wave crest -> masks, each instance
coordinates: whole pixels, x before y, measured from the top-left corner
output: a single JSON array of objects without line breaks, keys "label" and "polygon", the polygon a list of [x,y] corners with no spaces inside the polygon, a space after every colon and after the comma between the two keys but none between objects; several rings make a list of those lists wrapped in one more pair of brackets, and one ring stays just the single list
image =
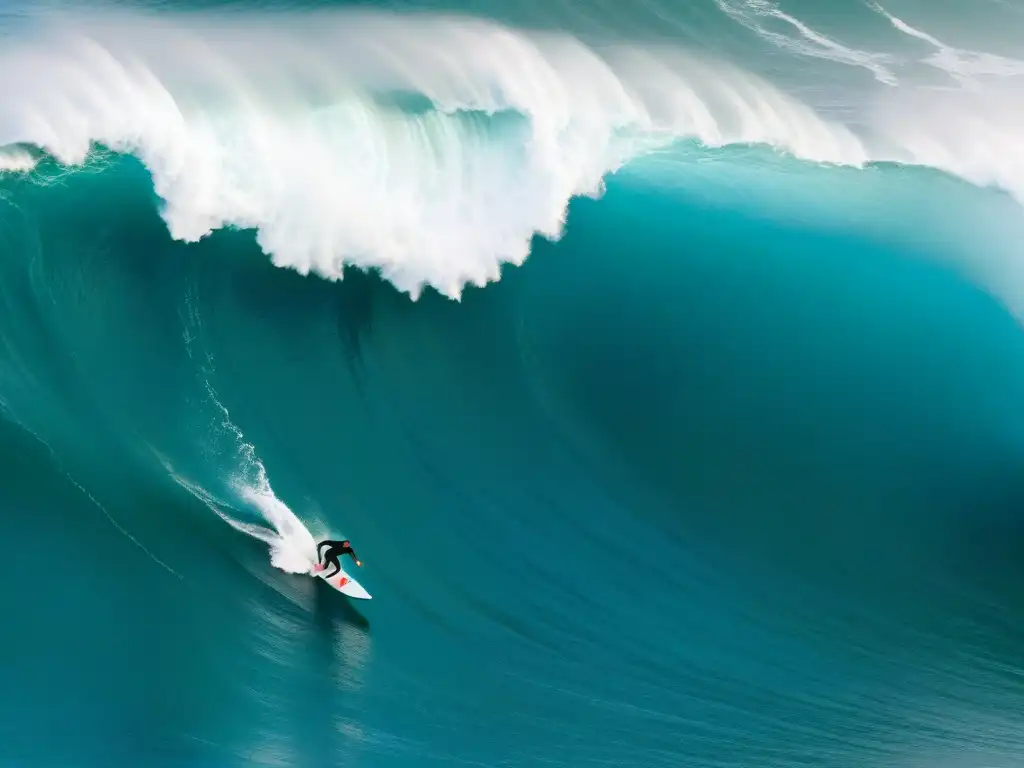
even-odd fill
[{"label": "wave crest", "polygon": [[[687,136],[715,146],[737,142],[767,142],[810,160],[861,163],[867,156],[855,136],[749,74],[674,51],[611,46],[599,51],[565,35],[516,32],[492,23],[461,18],[337,12],[252,19],[172,19],[121,15],[48,27],[0,54],[0,73],[14,88],[0,108],[0,145],[21,142],[39,146],[63,163],[82,163],[95,143],[138,156],[151,171],[172,236],[192,242],[225,225],[257,229],[260,245],[278,265],[339,279],[346,264],[375,269],[415,298],[425,284],[458,298],[464,285],[497,280],[502,262],[522,263],[533,236],[560,237],[568,202],[575,195],[600,195],[603,177],[637,154]],[[423,102],[409,110],[412,96]]]},{"label": "wave crest", "polygon": [[[1024,201],[1024,150],[1016,143],[1014,101],[1003,98],[1014,83],[999,82],[1000,91],[914,89],[901,83],[868,102],[835,105],[836,120],[733,65],[662,46],[588,45],[567,34],[516,31],[495,23],[454,16],[400,15],[343,10],[308,14],[168,16],[107,13],[45,25],[0,52],[0,75],[10,87],[0,109],[0,146],[36,146],[66,164],[83,163],[97,144],[137,156],[151,172],[171,236],[191,243],[224,226],[256,230],[259,243],[277,265],[338,280],[348,265],[375,270],[415,299],[427,285],[450,297],[499,278],[502,263],[522,264],[534,236],[561,237],[569,201],[576,195],[600,196],[605,176],[637,156],[687,138],[711,146],[764,143],[803,160],[859,166],[878,159],[934,166],[980,184],[997,184]],[[0,157],[0,170],[30,170],[34,161],[21,150]],[[973,111],[948,118],[949,107],[969,102]]]}]

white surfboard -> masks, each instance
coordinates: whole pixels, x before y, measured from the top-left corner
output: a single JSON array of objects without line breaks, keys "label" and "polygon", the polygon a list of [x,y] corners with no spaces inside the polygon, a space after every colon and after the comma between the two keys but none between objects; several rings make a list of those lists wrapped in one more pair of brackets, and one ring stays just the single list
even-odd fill
[{"label": "white surfboard", "polygon": [[370,600],[371,596],[359,583],[343,570],[333,573],[327,578],[324,577],[324,573],[335,571],[332,566],[328,566],[328,568],[323,571],[313,573],[314,576],[320,578],[336,590],[352,598]]}]

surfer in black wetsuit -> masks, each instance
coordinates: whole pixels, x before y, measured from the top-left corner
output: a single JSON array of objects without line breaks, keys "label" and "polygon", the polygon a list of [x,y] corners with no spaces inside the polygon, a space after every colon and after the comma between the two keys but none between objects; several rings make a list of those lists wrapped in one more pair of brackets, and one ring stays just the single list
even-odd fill
[{"label": "surfer in black wetsuit", "polygon": [[[324,540],[317,545],[318,563],[314,570],[318,571],[325,570],[327,566],[333,564],[336,570],[330,574],[332,576],[342,570],[339,557],[346,554],[351,555],[357,566],[361,567],[362,565],[351,546],[350,541],[346,539],[341,541]],[[325,545],[327,549],[322,556],[320,551]]]}]

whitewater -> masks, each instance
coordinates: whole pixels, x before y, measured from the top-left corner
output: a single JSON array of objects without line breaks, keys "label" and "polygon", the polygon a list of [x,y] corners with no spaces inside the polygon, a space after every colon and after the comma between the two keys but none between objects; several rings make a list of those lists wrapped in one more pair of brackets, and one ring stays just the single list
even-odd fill
[{"label": "whitewater", "polygon": [[[36,15],[0,55],[6,95],[0,108],[0,170],[29,171],[36,148],[66,165],[86,164],[97,145],[139,157],[150,172],[171,237],[192,243],[222,227],[255,229],[262,249],[280,266],[337,279],[347,265],[374,269],[415,298],[426,285],[457,299],[465,286],[499,279],[502,263],[522,265],[535,235],[557,240],[564,230],[567,205],[574,196],[601,194],[604,178],[634,158],[690,140],[709,148],[760,143],[799,160],[858,167],[890,161],[939,169],[979,185],[992,185],[1024,201],[1024,150],[1021,145],[1024,60],[956,48],[873,4],[869,9],[891,26],[891,51],[858,51],[817,32],[770,3],[718,0],[721,10],[776,48],[796,53],[801,82],[782,72],[779,85],[726,60],[660,40],[584,39],[555,31],[522,31],[480,18],[432,13],[409,16],[385,11],[335,10],[173,14],[120,10]],[[806,63],[810,58],[866,70],[873,77],[844,89],[831,70]]]},{"label": "whitewater", "polygon": [[[971,6],[915,0],[532,0],[508,5],[486,0],[113,0],[101,3],[0,0],[0,652],[0,763],[18,766],[275,766],[646,768],[1013,768],[1024,763],[1024,401],[1024,6],[1017,0],[980,0]],[[351,601],[309,574],[321,539],[351,538],[371,601]]]}]

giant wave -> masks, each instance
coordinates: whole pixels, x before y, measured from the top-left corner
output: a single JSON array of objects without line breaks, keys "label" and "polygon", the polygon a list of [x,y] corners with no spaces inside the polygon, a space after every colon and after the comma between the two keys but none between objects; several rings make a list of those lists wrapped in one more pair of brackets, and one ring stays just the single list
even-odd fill
[{"label": "giant wave", "polygon": [[[1014,765],[1020,761],[1024,621],[1020,467],[1024,457],[1024,265],[1016,5],[992,2],[986,22],[951,24],[929,6],[719,0],[702,4],[462,3],[479,15],[436,9],[265,8],[236,3],[217,13],[157,1],[149,11],[6,6],[0,16],[0,459],[0,582],[5,603],[0,759],[37,764],[485,766],[881,766]],[[351,536],[367,567],[358,574],[376,600],[355,606],[306,575],[319,537]]]}]

